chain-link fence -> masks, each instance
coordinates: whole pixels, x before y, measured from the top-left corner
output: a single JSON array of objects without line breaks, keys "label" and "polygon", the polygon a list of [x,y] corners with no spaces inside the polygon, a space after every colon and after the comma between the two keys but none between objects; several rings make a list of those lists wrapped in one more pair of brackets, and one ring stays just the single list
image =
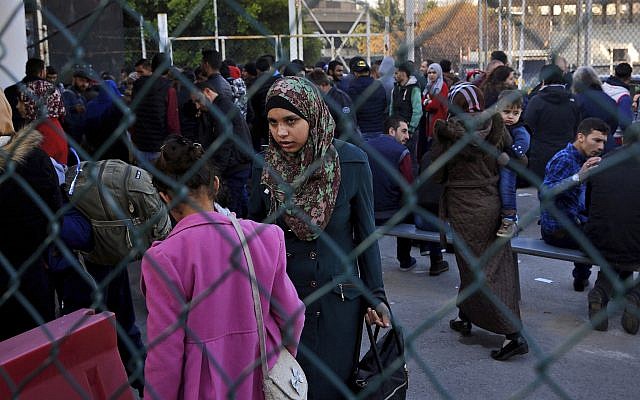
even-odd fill
[{"label": "chain-link fence", "polygon": [[[575,397],[551,372],[568,352],[584,344],[592,330],[607,331],[609,317],[620,316],[626,333],[638,332],[640,289],[634,272],[638,267],[638,125],[633,123],[631,73],[621,68],[602,85],[599,76],[624,61],[635,69],[637,3],[581,4],[465,2],[416,4],[414,43],[405,43],[404,19],[381,6],[389,30],[372,32],[381,43],[366,43],[373,59],[386,54],[397,68],[395,85],[387,88],[393,67],[376,80],[368,76],[373,66],[356,39],[362,58],[348,67],[355,74],[330,82],[312,58],[295,65],[286,61],[288,32],[272,29],[286,24],[287,3],[224,1],[218,14],[207,0],[175,2],[150,11],[146,2],[102,1],[71,25],[54,2],[28,2],[26,12],[34,11],[67,44],[47,51],[73,83],[65,89],[43,80],[44,62],[30,59],[24,80],[5,61],[13,45],[0,28],[0,68],[18,84],[4,90],[0,144],[0,202],[4,220],[0,235],[2,341],[0,392],[4,398],[206,398],[261,398],[261,345],[251,281],[261,294],[269,369],[283,348],[295,354],[306,374],[286,381],[295,389],[307,380],[310,399],[368,398],[395,377],[402,383],[405,361],[410,365],[408,398],[452,398],[474,392],[473,386],[457,392],[442,382],[446,358],[433,360],[425,336],[439,330],[447,317],[457,312],[445,337],[477,335],[496,361],[527,354],[529,379],[518,381],[513,392],[492,391],[495,397],[536,398],[540,391],[559,398]],[[519,310],[522,297],[516,252],[536,255],[528,261],[536,266],[552,259],[575,261],[574,290],[586,290],[591,264],[599,267],[598,277],[580,307],[584,313],[551,350]],[[404,320],[402,285],[397,285],[396,265],[407,272],[416,266],[411,247],[416,238],[429,258],[432,276],[458,269],[457,294],[450,293]],[[404,338],[404,359],[396,357],[394,340],[382,346],[384,373],[367,381],[353,378],[360,355],[369,350],[362,322],[365,316],[392,327]],[[402,60],[450,59],[458,71],[486,66],[494,49],[505,49],[512,67],[473,77],[479,80],[450,85],[439,67],[405,68]],[[571,85],[560,67],[547,66],[540,74],[544,84],[529,94],[516,90],[514,72],[535,77],[554,55],[578,67]],[[166,50],[195,74],[181,73],[154,50],[162,40],[149,11],[175,12],[179,19],[169,17]],[[117,63],[142,58],[136,43],[154,58],[120,81],[100,73]],[[120,22],[123,40],[112,53],[106,41],[116,36],[92,35],[106,12]],[[220,19],[219,48],[246,68],[227,63],[223,79],[220,54],[200,51],[215,47],[209,22],[215,13]],[[517,180],[540,200],[523,209],[515,192]],[[237,215],[247,240],[243,242],[230,221]],[[334,104],[336,88],[342,88],[349,103]],[[116,313],[96,316],[80,311],[86,308]],[[11,16],[23,12],[23,2],[16,2]],[[477,368],[493,362],[486,353]],[[465,353],[457,342],[447,351]],[[456,257],[444,255],[449,242]],[[207,41],[180,40],[197,35]],[[98,52],[111,58],[96,62]],[[315,47],[315,37],[301,47]]]}]

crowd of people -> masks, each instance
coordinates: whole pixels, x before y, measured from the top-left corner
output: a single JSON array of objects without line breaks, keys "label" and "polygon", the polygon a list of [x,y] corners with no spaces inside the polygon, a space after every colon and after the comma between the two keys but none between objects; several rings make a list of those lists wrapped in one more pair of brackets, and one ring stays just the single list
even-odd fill
[{"label": "crowd of people", "polygon": [[[231,223],[237,217],[246,236],[260,288],[269,355],[286,347],[305,370],[311,399],[342,399],[358,360],[363,320],[387,328],[393,321],[386,297],[378,242],[368,240],[378,225],[408,222],[425,231],[455,231],[453,249],[460,277],[457,317],[449,322],[450,329],[469,336],[474,325],[506,337],[501,347],[490,354],[500,362],[529,352],[519,308],[518,278],[509,239],[519,234],[516,189],[521,182],[539,188],[542,240],[558,247],[582,248],[581,235],[589,238],[612,268],[602,268],[588,296],[589,317],[600,322],[594,328],[606,331],[607,321],[601,317],[619,282],[623,282],[627,301],[621,325],[633,335],[639,330],[640,286],[632,277],[640,265],[640,193],[632,171],[639,169],[637,158],[624,158],[624,150],[638,142],[637,98],[630,88],[632,66],[621,62],[603,83],[589,65],[569,72],[560,56],[540,70],[540,84],[527,94],[517,88],[517,75],[503,51],[494,51],[486,70],[459,76],[453,72],[449,61],[413,63],[388,56],[372,64],[362,57],[307,66],[301,59],[280,65],[270,54],[240,66],[213,50],[203,50],[197,68],[175,68],[165,53],[137,61],[134,72],[123,71],[119,79],[78,66],[66,88],[59,83],[56,70],[39,59],[28,59],[24,79],[0,92],[0,178],[0,209],[9,229],[0,232],[0,252],[20,274],[19,291],[39,314],[35,318],[15,295],[0,305],[1,311],[1,341],[51,320],[57,315],[93,305],[93,286],[72,266],[51,268],[55,256],[88,254],[99,237],[93,235],[91,218],[72,207],[67,174],[81,161],[118,159],[152,172],[156,195],[165,203],[175,226],[150,247],[142,261],[142,286],[148,310],[146,347],[136,324],[126,268],[82,261],[105,301],[102,307],[114,312],[121,327],[118,346],[133,387],[151,398],[224,398],[231,392],[239,398],[261,398],[257,328],[245,260],[236,250],[244,245]],[[429,274],[436,277],[450,269],[442,254],[447,243],[418,243],[398,237],[396,255],[401,272],[415,268],[419,261],[410,255],[414,244],[430,259]],[[588,288],[591,265],[575,264],[573,287],[577,292]],[[483,290],[465,293],[477,280],[476,260],[494,246],[482,264]],[[2,293],[11,289],[14,275],[6,269],[1,274]],[[442,167],[431,173],[434,162]]]}]

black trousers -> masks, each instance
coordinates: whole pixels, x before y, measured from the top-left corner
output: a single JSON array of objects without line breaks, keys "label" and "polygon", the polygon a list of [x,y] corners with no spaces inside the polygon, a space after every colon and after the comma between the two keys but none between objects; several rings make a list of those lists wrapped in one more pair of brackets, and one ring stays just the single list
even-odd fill
[{"label": "black trousers", "polygon": [[[561,229],[550,234],[542,231],[542,239],[547,243],[553,246],[564,248],[582,250],[571,235],[565,229]],[[591,274],[591,265],[582,263],[574,263],[574,268],[572,274],[573,278],[579,280],[588,280]]]},{"label": "black trousers", "polygon": [[[115,266],[106,266],[92,263],[87,261],[86,266],[88,271],[94,278],[99,288],[101,288],[102,302],[97,309],[115,312],[116,320],[121,329],[118,333],[118,349],[128,375],[132,375],[137,372],[137,376],[131,385],[141,392],[143,385],[144,362],[146,355],[139,328],[137,326],[130,286],[128,270],[124,268],[117,270]],[[136,364],[138,357],[142,362],[142,368],[138,370]]]}]

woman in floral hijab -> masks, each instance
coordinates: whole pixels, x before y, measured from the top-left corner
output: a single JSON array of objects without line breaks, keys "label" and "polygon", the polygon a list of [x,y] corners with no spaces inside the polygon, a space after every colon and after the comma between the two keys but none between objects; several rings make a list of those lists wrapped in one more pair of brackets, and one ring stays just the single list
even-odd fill
[{"label": "woman in floral hijab", "polygon": [[[270,134],[269,146],[264,155],[264,166],[260,163],[254,167],[252,191],[249,207],[249,217],[255,220],[278,224],[285,232],[287,272],[307,307],[298,360],[307,375],[310,399],[342,399],[343,395],[336,385],[335,375],[346,385],[353,372],[354,362],[358,357],[363,315],[380,326],[389,326],[390,320],[382,279],[379,250],[376,241],[354,258],[352,251],[374,231],[373,204],[371,173],[365,153],[355,146],[333,138],[335,124],[319,92],[311,82],[302,77],[288,77],[276,81],[267,93],[266,106]],[[333,372],[333,377],[327,377],[320,363]]]}]

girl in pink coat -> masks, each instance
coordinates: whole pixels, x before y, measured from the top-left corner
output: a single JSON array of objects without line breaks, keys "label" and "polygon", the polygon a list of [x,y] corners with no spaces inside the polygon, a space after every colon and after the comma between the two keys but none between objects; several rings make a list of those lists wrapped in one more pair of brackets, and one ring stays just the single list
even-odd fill
[{"label": "girl in pink coat", "polygon": [[[157,168],[175,182],[185,175],[191,177],[183,184],[190,190],[184,198],[161,178],[154,180],[161,197],[168,205],[177,224],[165,241],[155,243],[146,253],[142,262],[142,283],[149,313],[147,322],[148,350],[145,368],[145,398],[160,399],[263,399],[257,325],[247,267],[239,239],[228,217],[213,210],[219,182],[207,163],[194,171],[190,169],[204,152],[202,147],[180,137],[173,137],[162,148]],[[282,344],[295,356],[304,321],[304,306],[286,272],[286,257],[283,232],[279,227],[241,220],[241,225],[249,243],[261,295],[269,358],[269,369],[275,363]]]}]

